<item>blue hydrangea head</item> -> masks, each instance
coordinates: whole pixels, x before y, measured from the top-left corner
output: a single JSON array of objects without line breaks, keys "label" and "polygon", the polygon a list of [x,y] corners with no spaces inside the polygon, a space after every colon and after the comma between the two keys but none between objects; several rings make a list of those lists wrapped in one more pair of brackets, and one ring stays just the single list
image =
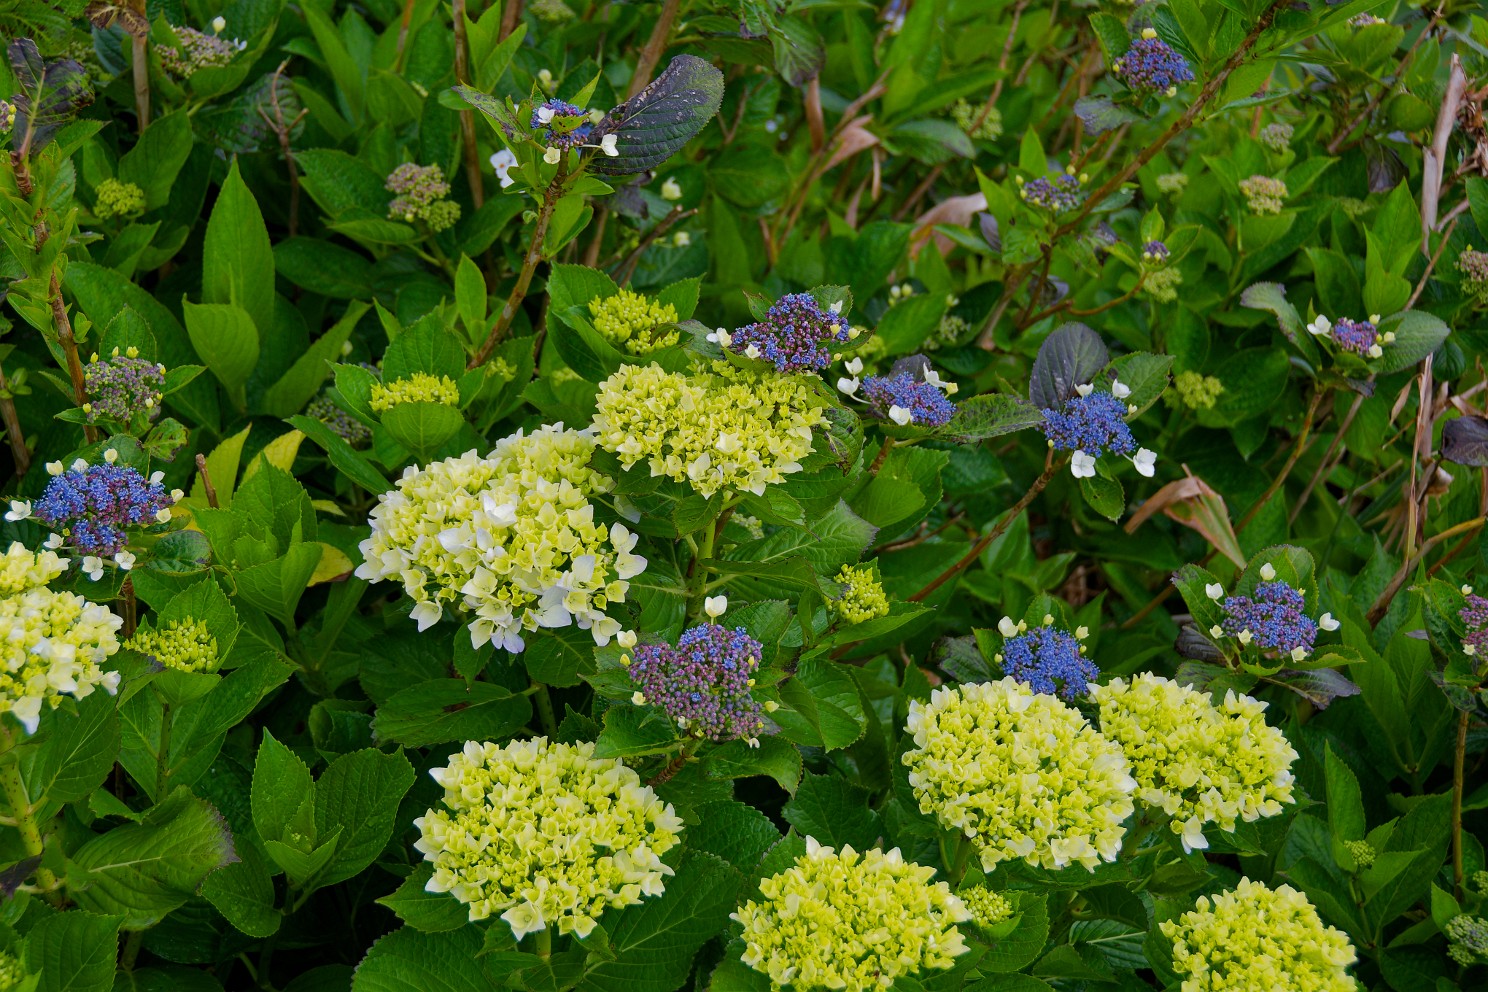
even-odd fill
[{"label": "blue hydrangea head", "polygon": [[629,671],[646,704],[661,707],[686,733],[719,741],[754,738],[766,730],[760,704],[751,696],[752,683],[760,662],[762,646],[741,627],[730,629],[711,622],[685,630],[675,648],[665,644],[639,646],[633,650]]},{"label": "blue hydrangea head", "polygon": [[559,99],[548,99],[534,109],[529,122],[530,127],[539,131],[538,137],[545,145],[567,149],[583,144],[592,130],[587,111],[575,105]]},{"label": "blue hydrangea head", "polygon": [[733,351],[770,362],[781,372],[820,372],[832,361],[827,342],[846,343],[850,338],[850,329],[847,321],[839,315],[825,310],[810,293],[792,293],[782,297],[768,309],[763,320],[740,328],[731,335],[729,346]]},{"label": "blue hydrangea head", "polygon": [[124,549],[128,542],[126,527],[155,525],[159,511],[171,508],[173,500],[162,486],[146,479],[133,467],[105,463],[70,469],[52,478],[41,496],[33,505],[33,516],[65,537],[70,545],[88,555],[111,556]]},{"label": "blue hydrangea head", "polygon": [[1079,640],[1068,632],[1053,626],[1045,625],[1007,639],[1002,650],[1001,665],[1005,673],[1029,685],[1035,692],[1059,696],[1069,702],[1085,695],[1091,682],[1100,676],[1099,668],[1081,653]]},{"label": "blue hydrangea head", "polygon": [[1348,318],[1339,318],[1332,326],[1331,337],[1341,348],[1365,357],[1379,341],[1380,335],[1375,325],[1369,321],[1354,321]]},{"label": "blue hydrangea head", "polygon": [[1045,409],[1042,430],[1054,448],[1061,451],[1079,451],[1096,458],[1107,451],[1129,457],[1137,452],[1138,446],[1125,420],[1128,410],[1126,404],[1108,392],[1093,391],[1073,397],[1059,410]]},{"label": "blue hydrangea head", "polygon": [[1072,210],[1080,206],[1084,199],[1083,184],[1078,176],[1062,174],[1052,180],[1042,177],[1021,184],[1020,197],[1029,205],[1060,213]]},{"label": "blue hydrangea head", "polygon": [[1180,85],[1194,80],[1194,75],[1186,60],[1169,45],[1151,33],[1144,33],[1114,65],[1112,71],[1132,89],[1142,93],[1168,92]]},{"label": "blue hydrangea head", "polygon": [[1281,581],[1269,581],[1258,584],[1252,595],[1232,595],[1225,598],[1222,604],[1225,616],[1221,629],[1229,636],[1240,638],[1244,632],[1248,632],[1250,642],[1264,649],[1290,653],[1299,648],[1308,653],[1312,651],[1318,629],[1316,622],[1305,614],[1305,601],[1302,593]]},{"label": "blue hydrangea head", "polygon": [[902,425],[911,423],[919,426],[938,427],[948,423],[956,414],[956,406],[932,383],[919,380],[910,372],[901,372],[886,377],[866,376],[863,383],[864,395],[879,415]]},{"label": "blue hydrangea head", "polygon": [[1165,243],[1159,240],[1145,242],[1142,249],[1142,259],[1152,265],[1161,265],[1166,263],[1170,256],[1170,252]]}]

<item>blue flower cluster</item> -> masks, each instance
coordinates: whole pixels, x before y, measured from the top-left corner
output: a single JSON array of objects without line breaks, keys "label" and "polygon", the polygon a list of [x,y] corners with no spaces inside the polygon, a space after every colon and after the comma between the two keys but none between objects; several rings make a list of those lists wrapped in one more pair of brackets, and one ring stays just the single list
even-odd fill
[{"label": "blue flower cluster", "polygon": [[1170,252],[1165,243],[1159,240],[1145,242],[1142,249],[1142,259],[1152,265],[1164,265],[1170,257]]},{"label": "blue flower cluster", "polygon": [[534,108],[528,126],[540,130],[539,137],[547,146],[567,149],[583,144],[592,129],[587,113],[583,108],[559,99],[550,99]]},{"label": "blue flower cluster", "polygon": [[1318,630],[1317,623],[1305,614],[1305,600],[1301,593],[1283,581],[1265,581],[1257,585],[1252,596],[1228,595],[1222,603],[1225,616],[1222,627],[1224,633],[1265,649],[1288,653],[1300,648],[1305,652],[1311,652]]},{"label": "blue flower cluster", "polygon": [[683,632],[675,649],[665,644],[639,646],[633,650],[628,670],[639,689],[635,702],[661,707],[687,734],[719,741],[756,738],[765,728],[761,706],[750,692],[760,663],[762,644],[749,636],[744,627],[730,629],[708,622],[691,628]]},{"label": "blue flower cluster", "polygon": [[947,423],[956,415],[956,407],[933,383],[919,380],[908,371],[885,377],[867,376],[863,382],[864,395],[880,415],[901,424],[910,423],[923,426],[938,427]]},{"label": "blue flower cluster", "polygon": [[133,467],[106,463],[71,469],[52,478],[32,509],[33,515],[53,530],[63,534],[70,545],[87,554],[103,557],[113,555],[124,549],[128,542],[125,527],[157,523],[159,513],[172,507],[172,498],[161,485],[146,479]]},{"label": "blue flower cluster", "polygon": [[1149,28],[1113,66],[1113,73],[1123,79],[1129,87],[1138,92],[1163,92],[1173,96],[1177,86],[1194,80],[1194,75],[1186,60],[1165,42],[1158,38]]},{"label": "blue flower cluster", "polygon": [[1348,318],[1340,318],[1332,325],[1332,338],[1341,348],[1366,357],[1378,342],[1380,337],[1376,326],[1368,321],[1354,321]]},{"label": "blue flower cluster", "polygon": [[1099,677],[1100,672],[1096,665],[1082,654],[1079,640],[1067,631],[1047,625],[1007,639],[999,659],[1005,673],[1029,685],[1035,692],[1059,696],[1067,701],[1072,701],[1086,694],[1091,681]]},{"label": "blue flower cluster", "polygon": [[1067,174],[1062,174],[1051,180],[1042,177],[1023,183],[1020,176],[1020,195],[1023,200],[1033,206],[1051,210],[1057,213],[1076,209],[1083,201],[1083,183],[1078,176]]},{"label": "blue flower cluster", "polygon": [[1133,456],[1139,448],[1124,418],[1128,412],[1127,405],[1108,392],[1093,391],[1070,399],[1061,410],[1045,409],[1041,428],[1055,450],[1082,452],[1096,458],[1107,451],[1124,456]]},{"label": "blue flower cluster", "polygon": [[764,320],[740,328],[730,336],[729,345],[735,352],[770,361],[780,372],[821,371],[831,362],[831,355],[826,345],[827,341],[846,342],[850,339],[850,329],[846,320],[823,309],[810,293],[792,293],[782,297],[768,309]]}]

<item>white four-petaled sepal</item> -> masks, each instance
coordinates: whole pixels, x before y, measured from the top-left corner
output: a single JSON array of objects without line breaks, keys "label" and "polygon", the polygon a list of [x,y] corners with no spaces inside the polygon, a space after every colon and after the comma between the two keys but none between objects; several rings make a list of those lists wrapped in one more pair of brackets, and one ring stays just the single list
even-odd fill
[{"label": "white four-petaled sepal", "polygon": [[103,456],[106,463],[111,464],[115,464],[119,457],[119,452],[114,448],[108,448],[103,452]]},{"label": "white four-petaled sepal", "polygon": [[10,510],[4,514],[6,520],[14,522],[24,520],[30,517],[32,512],[32,507],[30,501],[20,500],[10,500]]},{"label": "white four-petaled sepal", "polygon": [[855,395],[861,381],[857,378],[841,377],[837,381],[836,386],[839,391],[849,396]]},{"label": "white four-petaled sepal", "polygon": [[104,563],[101,557],[89,555],[84,557],[82,564],[82,570],[90,580],[95,582],[101,580],[104,570]]},{"label": "white four-petaled sepal", "polygon": [[727,597],[723,595],[711,597],[706,597],[704,603],[704,611],[711,618],[715,619],[723,615],[728,610],[728,601]]},{"label": "white four-petaled sepal", "polygon": [[829,312],[835,315],[840,315],[845,301],[839,300],[832,303],[829,307]]},{"label": "white four-petaled sepal", "polygon": [[1213,583],[1205,585],[1205,593],[1210,599],[1216,601],[1222,598],[1224,594],[1222,585],[1218,583]]},{"label": "white four-petaled sepal", "polygon": [[856,376],[863,370],[863,361],[861,357],[855,357],[845,362],[845,368],[852,376]]},{"label": "white four-petaled sepal", "polygon": [[214,34],[219,34],[226,28],[226,21],[224,17],[218,14],[211,23]]},{"label": "white four-petaled sepal", "polygon": [[1111,388],[1112,395],[1118,399],[1125,399],[1131,395],[1131,391],[1129,387],[1118,380],[1113,380]]},{"label": "white four-petaled sepal", "polygon": [[1144,477],[1154,477],[1155,471],[1156,453],[1146,448],[1140,448],[1132,460],[1137,471]]},{"label": "white four-petaled sepal", "polygon": [[60,460],[46,463],[45,468],[49,476],[60,476],[65,470],[65,465]]},{"label": "white four-petaled sepal", "polygon": [[543,106],[538,108],[536,115],[540,123],[546,124],[551,123],[555,115],[555,110],[547,106]]},{"label": "white four-petaled sepal", "polygon": [[1379,343],[1372,344],[1368,351],[1368,355],[1370,358],[1377,359],[1383,356],[1383,349]]},{"label": "white four-petaled sepal", "polygon": [[490,163],[499,180],[501,188],[505,189],[515,184],[515,180],[509,172],[519,164],[516,156],[510,149],[503,149],[490,156]]},{"label": "white four-petaled sepal", "polygon": [[1082,451],[1077,450],[1073,454],[1071,460],[1071,470],[1074,477],[1079,478],[1085,478],[1094,477],[1096,473],[1095,468],[1096,461],[1095,457],[1088,455]]},{"label": "white four-petaled sepal", "polygon": [[1302,662],[1306,657],[1308,652],[1305,647],[1299,645],[1292,650],[1290,654],[1291,659],[1295,662]]},{"label": "white four-petaled sepal", "polygon": [[132,569],[136,561],[136,556],[127,550],[121,550],[114,555],[114,561],[119,568],[126,571]]},{"label": "white four-petaled sepal", "polygon": [[1308,332],[1315,336],[1325,336],[1331,333],[1332,327],[1331,321],[1325,316],[1319,315],[1310,323],[1306,325]]},{"label": "white four-petaled sepal", "polygon": [[636,691],[632,694],[631,701],[636,706],[645,705],[647,699],[642,691]]},{"label": "white four-petaled sepal", "polygon": [[1324,631],[1330,632],[1338,630],[1340,626],[1340,622],[1332,616],[1331,612],[1326,612],[1318,619],[1318,627]]},{"label": "white four-petaled sepal", "polygon": [[1089,396],[1094,390],[1093,384],[1087,384],[1076,385],[1076,391],[1079,396],[1084,397]]},{"label": "white four-petaled sepal", "polygon": [[616,636],[617,643],[621,648],[629,650],[635,646],[637,642],[637,636],[634,630],[622,630]]},{"label": "white four-petaled sepal", "polygon": [[1267,562],[1262,565],[1259,573],[1261,578],[1266,581],[1271,581],[1275,579],[1277,574],[1275,568],[1271,563]]},{"label": "white four-petaled sepal", "polygon": [[618,156],[618,137],[614,134],[606,134],[601,140],[600,145],[600,149],[606,156],[613,157]]},{"label": "white four-petaled sepal", "polygon": [[555,146],[549,146],[544,153],[544,162],[550,165],[556,165],[561,161],[563,153],[561,149]]},{"label": "white four-petaled sepal", "polygon": [[416,622],[418,631],[422,632],[435,624],[441,619],[442,609],[438,603],[425,601],[415,605],[410,614],[411,618]]},{"label": "white four-petaled sepal", "polygon": [[998,622],[998,627],[999,631],[1004,637],[1009,638],[1016,636],[1019,632],[1018,625],[1009,616],[1005,616]]},{"label": "white four-petaled sepal", "polygon": [[710,342],[718,344],[721,347],[727,347],[731,342],[731,333],[725,329],[720,327],[714,331],[710,332],[706,335],[706,339]]},{"label": "white four-petaled sepal", "polygon": [[751,343],[746,348],[744,354],[751,359],[759,359],[762,353],[759,348],[755,345]]},{"label": "white four-petaled sepal", "polygon": [[906,426],[912,421],[912,411],[906,408],[895,405],[891,405],[888,411],[888,415],[891,421],[900,426]]},{"label": "white four-petaled sepal", "polygon": [[680,186],[675,179],[670,177],[663,182],[661,187],[660,194],[663,200],[670,202],[680,200],[683,194]]}]

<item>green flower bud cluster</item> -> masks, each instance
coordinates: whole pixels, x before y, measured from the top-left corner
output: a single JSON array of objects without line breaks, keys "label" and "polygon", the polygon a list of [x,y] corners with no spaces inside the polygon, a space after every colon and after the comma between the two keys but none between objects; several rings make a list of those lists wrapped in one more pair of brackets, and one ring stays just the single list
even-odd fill
[{"label": "green flower bud cluster", "polygon": [[1173,266],[1148,271],[1142,287],[1143,293],[1159,303],[1171,303],[1177,300],[1177,287],[1183,283],[1181,271]]},{"label": "green flower bud cluster", "polygon": [[1159,192],[1165,195],[1177,197],[1185,190],[1189,182],[1189,176],[1183,173],[1167,173],[1157,176],[1156,183]]},{"label": "green flower bud cluster", "polygon": [[447,376],[436,376],[422,372],[415,372],[409,377],[388,382],[374,382],[370,391],[369,404],[374,412],[384,413],[396,406],[406,403],[425,402],[449,406],[459,406],[459,384]]},{"label": "green flower bud cluster", "polygon": [[870,568],[845,564],[836,576],[836,581],[844,586],[843,593],[832,602],[833,609],[842,620],[849,624],[857,624],[888,615],[889,603],[882,586]]},{"label": "green flower bud cluster", "polygon": [[958,127],[974,140],[995,140],[1003,134],[1003,121],[1000,111],[994,107],[988,110],[982,120],[978,123],[977,118],[983,109],[973,105],[963,98],[956,101],[952,108],[952,117]]},{"label": "green flower bud cluster", "polygon": [[1223,384],[1217,377],[1204,375],[1196,371],[1186,370],[1174,377],[1174,393],[1165,394],[1170,403],[1180,403],[1190,409],[1213,409],[1218,397],[1225,392]]},{"label": "green flower bud cluster", "polygon": [[19,988],[29,976],[20,960],[15,956],[6,952],[0,952],[0,992],[10,992],[10,990]]},{"label": "green flower bud cluster", "polygon": [[591,300],[588,305],[594,327],[610,343],[632,355],[642,355],[676,344],[680,335],[674,327],[658,333],[653,330],[659,325],[676,323],[678,316],[675,306],[669,303],[663,304],[627,289],[622,289],[615,295]]},{"label": "green flower bud cluster", "polygon": [[1455,961],[1466,968],[1480,963],[1488,963],[1488,921],[1481,917],[1460,914],[1449,921],[1443,931],[1449,942],[1448,954]]},{"label": "green flower bud cluster", "polygon": [[132,217],[143,213],[146,208],[146,200],[143,190],[135,183],[125,183],[113,178],[108,178],[99,183],[95,191],[95,200],[94,213],[99,219],[106,220],[118,217]]},{"label": "green flower bud cluster", "polygon": [[1359,870],[1365,870],[1369,868],[1376,862],[1377,852],[1367,841],[1358,840],[1356,841],[1346,841],[1342,843],[1354,860]]},{"label": "green flower bud cluster", "polygon": [[438,165],[420,166],[406,162],[388,176],[384,188],[399,195],[389,202],[388,218],[409,222],[421,221],[436,233],[453,226],[460,216],[460,204],[447,199],[451,189]]},{"label": "green flower bud cluster", "polygon": [[1009,899],[1000,892],[984,887],[977,887],[963,890],[958,894],[971,913],[975,922],[984,929],[991,929],[1011,918],[1014,911],[1013,906]]},{"label": "green flower bud cluster", "polygon": [[1477,299],[1478,303],[1488,303],[1488,252],[1477,251],[1470,244],[1459,255],[1456,263],[1464,293]]},{"label": "green flower bud cluster", "polygon": [[1252,213],[1257,215],[1276,214],[1280,213],[1289,194],[1285,182],[1266,176],[1254,175],[1240,182],[1239,189],[1246,198],[1248,207]]},{"label": "green flower bud cluster", "polygon": [[218,655],[218,643],[202,621],[193,619],[182,621],[171,619],[162,629],[156,630],[142,627],[125,643],[125,647],[147,656],[166,668],[189,672],[212,673],[219,668],[221,661]]}]

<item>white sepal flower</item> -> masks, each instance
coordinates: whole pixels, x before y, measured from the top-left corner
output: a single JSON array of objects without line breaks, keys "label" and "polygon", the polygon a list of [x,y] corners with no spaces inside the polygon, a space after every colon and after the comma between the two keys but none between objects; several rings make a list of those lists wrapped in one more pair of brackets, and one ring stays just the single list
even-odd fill
[{"label": "white sepal flower", "polygon": [[855,395],[860,385],[860,380],[856,378],[841,377],[837,379],[836,388],[846,395],[851,396]]},{"label": "white sepal flower", "polygon": [[663,200],[670,202],[674,202],[682,198],[683,192],[680,186],[675,179],[670,177],[663,182],[660,192],[660,195]]},{"label": "white sepal flower", "polygon": [[1330,632],[1338,630],[1340,626],[1340,622],[1332,616],[1331,612],[1325,612],[1318,620],[1318,627],[1324,631]]},{"label": "white sepal flower", "polygon": [[1326,336],[1330,334],[1332,329],[1332,322],[1325,316],[1319,315],[1314,321],[1306,325],[1307,330],[1314,336]]},{"label": "white sepal flower", "polygon": [[1113,380],[1111,387],[1111,391],[1113,396],[1118,399],[1125,399],[1131,395],[1131,391],[1129,387],[1118,380]]},{"label": "white sepal flower", "polygon": [[103,453],[103,455],[105,462],[111,465],[116,463],[119,457],[118,449],[112,448],[108,448]]},{"label": "white sepal flower", "polygon": [[628,650],[635,647],[637,640],[637,634],[632,630],[622,630],[616,636],[616,640],[619,647]]},{"label": "white sepal flower", "polygon": [[844,363],[846,369],[852,376],[856,376],[860,374],[864,366],[863,361],[861,357],[854,357]]},{"label": "white sepal flower", "polygon": [[1205,594],[1212,600],[1217,601],[1223,597],[1224,593],[1222,585],[1218,583],[1213,583],[1205,585]]},{"label": "white sepal flower", "polygon": [[551,123],[555,116],[555,112],[553,108],[544,105],[538,108],[536,115],[540,123],[545,124]]},{"label": "white sepal flower", "polygon": [[646,701],[646,698],[643,692],[638,690],[632,693],[631,703],[637,706],[645,705]]},{"label": "white sepal flower", "polygon": [[510,149],[503,149],[491,155],[489,161],[500,183],[501,188],[505,189],[515,184],[515,180],[510,176],[510,171],[518,165],[518,159]]},{"label": "white sepal flower", "polygon": [[550,146],[545,150],[543,158],[545,163],[551,165],[557,165],[561,161],[563,154],[563,150],[556,146]]},{"label": "white sepal flower", "polygon": [[65,470],[64,462],[58,461],[46,462],[45,468],[49,476],[60,476]]},{"label": "white sepal flower", "polygon": [[998,631],[1006,638],[1016,637],[1019,632],[1019,625],[1008,616],[1003,616],[998,623]]},{"label": "white sepal flower", "polygon": [[1079,478],[1085,478],[1094,477],[1096,473],[1095,467],[1097,459],[1077,449],[1073,454],[1071,460],[1071,470],[1074,477]]},{"label": "white sepal flower", "polygon": [[127,550],[121,550],[114,555],[114,561],[119,568],[126,571],[132,569],[137,560],[135,555]]},{"label": "white sepal flower", "polygon": [[437,602],[427,601],[418,603],[412,610],[409,616],[417,623],[417,629],[421,632],[436,624],[442,618],[442,608]]},{"label": "white sepal flower", "polygon": [[16,522],[27,519],[32,515],[32,506],[30,501],[20,500],[10,500],[10,510],[4,514],[5,519],[12,522]]},{"label": "white sepal flower", "polygon": [[1132,460],[1136,469],[1142,476],[1150,478],[1154,476],[1155,470],[1156,453],[1146,448],[1140,448]]},{"label": "white sepal flower", "polygon": [[912,411],[906,408],[895,405],[891,405],[888,411],[888,415],[891,421],[898,425],[903,426],[910,424],[912,417]]},{"label": "white sepal flower", "polygon": [[1271,563],[1268,562],[1263,564],[1259,573],[1261,578],[1266,581],[1271,581],[1275,579],[1277,574],[1275,568]]},{"label": "white sepal flower", "polygon": [[604,135],[599,146],[601,150],[606,156],[615,157],[619,155],[617,146],[618,140],[618,136],[612,133]]},{"label": "white sepal flower", "polygon": [[711,332],[706,335],[706,340],[717,344],[721,347],[727,347],[731,342],[731,332],[721,327]]},{"label": "white sepal flower", "polygon": [[715,619],[723,615],[728,610],[728,598],[724,595],[710,597],[706,597],[704,603],[704,609],[706,614],[711,618]]},{"label": "white sepal flower", "polygon": [[1080,397],[1084,397],[1088,396],[1092,393],[1094,388],[1093,384],[1087,383],[1076,386],[1076,392]]},{"label": "white sepal flower", "polygon": [[219,34],[226,28],[226,21],[223,16],[219,15],[212,20],[211,25],[214,34]]},{"label": "white sepal flower", "polygon": [[92,581],[96,582],[102,579],[104,568],[104,563],[101,557],[89,555],[84,557],[82,564],[82,572]]}]

